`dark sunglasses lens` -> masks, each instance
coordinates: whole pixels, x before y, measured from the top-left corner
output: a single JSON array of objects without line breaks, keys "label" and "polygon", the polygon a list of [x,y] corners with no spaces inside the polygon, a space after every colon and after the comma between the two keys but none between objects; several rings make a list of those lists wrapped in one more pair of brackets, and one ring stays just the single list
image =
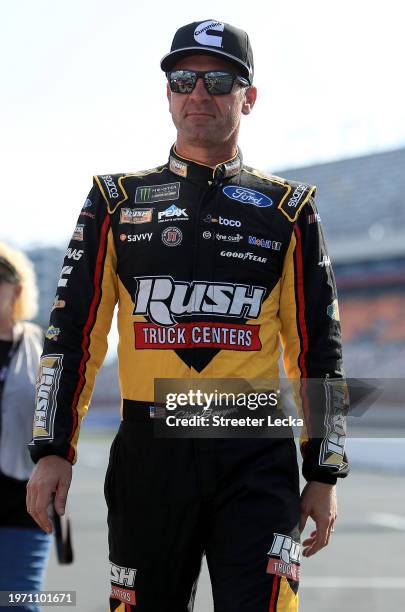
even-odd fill
[{"label": "dark sunglasses lens", "polygon": [[171,90],[176,93],[185,93],[187,94],[192,92],[194,88],[196,80],[196,74],[190,71],[184,71],[180,70],[178,71],[174,71],[169,73],[169,82]]},{"label": "dark sunglasses lens", "polygon": [[234,76],[231,74],[223,72],[207,72],[205,76],[205,81],[207,89],[210,94],[215,95],[228,94],[232,89],[234,80]]}]

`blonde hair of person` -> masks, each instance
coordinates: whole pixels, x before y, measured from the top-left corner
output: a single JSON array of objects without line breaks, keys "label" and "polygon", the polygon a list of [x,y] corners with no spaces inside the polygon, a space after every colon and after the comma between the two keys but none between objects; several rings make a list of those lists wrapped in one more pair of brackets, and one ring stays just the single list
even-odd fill
[{"label": "blonde hair of person", "polygon": [[0,242],[0,256],[4,257],[16,270],[20,278],[21,292],[15,304],[13,314],[14,321],[25,320],[30,320],[37,314],[38,308],[38,292],[33,264],[24,253],[5,244],[6,243]]}]

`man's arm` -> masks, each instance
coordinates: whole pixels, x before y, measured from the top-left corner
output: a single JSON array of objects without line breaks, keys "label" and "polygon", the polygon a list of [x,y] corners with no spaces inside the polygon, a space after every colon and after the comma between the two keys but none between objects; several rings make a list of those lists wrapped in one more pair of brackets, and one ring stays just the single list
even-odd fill
[{"label": "man's arm", "polygon": [[[345,477],[349,471],[344,450],[344,436],[341,427],[343,414],[334,412],[337,404],[332,401],[336,394],[342,399],[342,410],[346,401],[341,342],[341,331],[335,281],[318,214],[314,201],[311,197],[296,220],[283,271],[280,302],[281,337],[284,367],[288,377],[295,380],[299,407],[305,422],[300,442],[303,459],[303,475],[309,484],[305,487],[302,497],[302,530],[309,515],[317,522],[318,539],[316,544],[319,548],[327,543],[336,513],[336,500],[330,489],[336,482],[338,477]],[[341,380],[337,386],[335,380]],[[310,553],[316,552],[312,547]]]},{"label": "man's arm", "polygon": [[65,255],[40,364],[37,385],[36,409],[34,419],[33,438],[29,446],[32,459],[37,464],[27,488],[27,508],[42,528],[49,527],[46,510],[51,500],[52,493],[56,493],[55,509],[62,515],[71,478],[71,464],[75,463],[77,456],[77,444],[81,421],[89,406],[96,374],[104,359],[107,349],[107,337],[111,324],[114,308],[118,298],[116,271],[116,256],[107,206],[99,189],[95,183],[79,216],[77,224]]}]

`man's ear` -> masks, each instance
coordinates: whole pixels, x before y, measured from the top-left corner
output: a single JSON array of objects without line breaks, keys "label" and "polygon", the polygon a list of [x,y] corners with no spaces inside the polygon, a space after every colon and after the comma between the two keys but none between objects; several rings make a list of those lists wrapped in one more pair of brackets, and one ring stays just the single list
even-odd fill
[{"label": "man's ear", "polygon": [[167,92],[167,97],[169,104],[169,112],[171,112],[171,92],[168,82],[166,86]]},{"label": "man's ear", "polygon": [[245,90],[244,100],[242,106],[242,114],[247,115],[251,112],[255,103],[257,96],[257,91],[256,87],[252,86],[249,87],[249,88]]}]

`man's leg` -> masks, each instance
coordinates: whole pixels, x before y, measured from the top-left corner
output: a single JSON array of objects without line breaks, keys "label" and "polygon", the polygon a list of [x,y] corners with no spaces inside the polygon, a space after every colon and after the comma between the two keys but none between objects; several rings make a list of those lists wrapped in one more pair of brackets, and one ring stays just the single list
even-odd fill
[{"label": "man's leg", "polygon": [[199,573],[203,549],[201,526],[201,508],[197,483],[192,440],[167,440],[154,438],[152,421],[144,421],[122,423],[111,449],[110,462],[106,476],[105,491],[108,508],[109,540],[111,571],[111,586],[110,611],[131,612],[188,612],[192,610],[192,602]]},{"label": "man's leg", "polygon": [[261,440],[215,440],[216,470],[217,478],[214,502],[212,530],[207,541],[206,554],[212,583],[215,612],[296,612],[298,608],[299,532],[299,481],[295,445],[293,439]]}]

